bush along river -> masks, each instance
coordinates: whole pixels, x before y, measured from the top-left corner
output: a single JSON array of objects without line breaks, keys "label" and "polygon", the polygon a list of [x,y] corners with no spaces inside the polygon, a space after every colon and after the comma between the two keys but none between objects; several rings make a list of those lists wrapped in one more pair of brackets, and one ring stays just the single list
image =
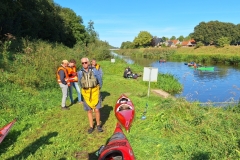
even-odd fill
[{"label": "bush along river", "polygon": [[159,63],[159,61],[155,61],[151,60],[147,61],[145,58],[144,60],[138,59],[131,59],[128,57],[121,57],[119,58],[123,58],[126,62],[131,64],[134,63],[147,67],[156,67],[160,73],[164,73],[164,74],[168,73],[172,75],[179,80],[179,81],[183,86],[183,91],[179,94],[173,95],[176,97],[180,97],[184,98],[188,101],[198,101],[204,105],[209,104],[216,106],[222,106],[235,105],[239,102],[240,92],[240,71],[239,67],[232,66],[218,65],[207,65],[209,66],[213,66],[215,70],[205,71],[197,70],[189,67],[182,62],[171,62]]}]

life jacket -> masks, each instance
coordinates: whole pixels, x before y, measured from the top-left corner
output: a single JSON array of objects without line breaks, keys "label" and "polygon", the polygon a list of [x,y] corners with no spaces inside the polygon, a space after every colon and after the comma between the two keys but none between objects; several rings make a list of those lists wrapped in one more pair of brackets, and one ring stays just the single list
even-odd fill
[{"label": "life jacket", "polygon": [[69,81],[72,82],[78,82],[77,71],[76,70],[76,66],[72,66],[74,67],[67,67],[68,77],[69,75]]},{"label": "life jacket", "polygon": [[98,84],[96,87],[87,89],[81,88],[81,93],[84,99],[88,106],[92,108],[93,109],[95,109],[100,99],[99,100],[100,88]]},{"label": "life jacket", "polygon": [[98,64],[97,63],[95,67],[98,71],[100,69],[100,65]]},{"label": "life jacket", "polygon": [[66,81],[68,86],[70,86],[70,83],[68,74],[67,69],[62,66],[61,65],[58,69],[56,75],[57,77],[57,81],[60,85],[62,83],[60,77],[58,73],[60,70],[63,70],[65,75],[65,81]]},{"label": "life jacket", "polygon": [[88,73],[82,70],[81,73],[82,71],[82,77],[80,81],[81,86],[83,89],[87,89],[96,87],[98,84],[97,78],[94,76],[93,70],[89,68],[88,71]]}]

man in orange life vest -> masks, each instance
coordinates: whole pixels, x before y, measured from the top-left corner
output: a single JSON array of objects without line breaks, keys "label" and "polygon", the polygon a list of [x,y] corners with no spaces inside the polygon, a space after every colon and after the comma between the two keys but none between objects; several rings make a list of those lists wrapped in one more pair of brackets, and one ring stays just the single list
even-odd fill
[{"label": "man in orange life vest", "polygon": [[68,62],[67,60],[63,60],[61,66],[58,68],[57,73],[57,80],[62,91],[62,101],[61,106],[63,110],[67,110],[69,109],[66,105],[66,101],[68,94],[68,86],[70,86],[69,77],[67,71]]},{"label": "man in orange life vest", "polygon": [[100,90],[102,86],[102,79],[100,74],[99,71],[94,68],[90,67],[89,60],[88,58],[82,58],[81,61],[83,68],[79,71],[78,72],[78,77],[81,87],[81,91],[83,98],[83,100],[84,110],[87,111],[89,122],[90,127],[88,130],[88,132],[89,134],[93,132],[94,131],[93,120],[93,110],[95,110],[95,112],[97,127],[98,132],[102,132],[103,131],[100,123],[100,111],[101,105]]},{"label": "man in orange life vest", "polygon": [[74,102],[73,95],[71,94],[73,94],[72,88],[73,86],[76,90],[78,95],[78,103],[80,104],[84,103],[82,102],[81,93],[78,83],[78,78],[76,66],[76,62],[75,59],[71,59],[69,62],[69,64],[67,68],[70,82],[69,91],[69,95],[71,102],[72,105]]},{"label": "man in orange life vest", "polygon": [[91,62],[91,67],[93,67],[97,69],[100,73],[101,77],[103,76],[103,72],[101,67],[100,66],[96,61],[96,59],[92,59]]}]

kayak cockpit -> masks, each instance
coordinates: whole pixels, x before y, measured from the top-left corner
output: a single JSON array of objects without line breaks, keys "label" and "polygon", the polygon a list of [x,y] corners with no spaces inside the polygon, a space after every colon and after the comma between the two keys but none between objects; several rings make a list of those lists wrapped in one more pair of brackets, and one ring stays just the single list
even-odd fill
[{"label": "kayak cockpit", "polygon": [[109,152],[104,155],[100,160],[123,160],[123,155],[121,151],[117,150],[113,150]]},{"label": "kayak cockpit", "polygon": [[125,103],[130,101],[130,99],[126,97],[124,97],[120,98],[117,102],[118,103]]},{"label": "kayak cockpit", "polygon": [[133,109],[131,105],[127,104],[121,104],[117,109],[116,111],[118,112],[119,111],[128,110],[132,110]]}]

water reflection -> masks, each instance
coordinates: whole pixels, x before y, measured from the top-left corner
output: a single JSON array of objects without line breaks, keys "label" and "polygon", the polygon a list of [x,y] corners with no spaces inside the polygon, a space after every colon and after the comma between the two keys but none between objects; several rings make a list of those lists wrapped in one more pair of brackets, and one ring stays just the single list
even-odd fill
[{"label": "water reflection", "polygon": [[240,75],[240,71],[236,69],[229,67],[223,67],[215,65],[215,71],[201,71],[192,69],[187,66],[182,62],[169,62],[160,64],[157,62],[153,63],[152,62],[152,66],[157,67],[161,73],[169,73],[173,75],[178,78],[179,82],[183,85],[184,89],[183,89],[182,93],[174,95],[177,97],[185,97],[188,101],[211,102],[222,102],[237,101],[240,96],[239,83]]},{"label": "water reflection", "polygon": [[111,50],[111,54],[115,57],[121,58],[122,59],[129,64],[134,64],[134,61],[128,56],[119,55],[116,53],[112,51]]}]

